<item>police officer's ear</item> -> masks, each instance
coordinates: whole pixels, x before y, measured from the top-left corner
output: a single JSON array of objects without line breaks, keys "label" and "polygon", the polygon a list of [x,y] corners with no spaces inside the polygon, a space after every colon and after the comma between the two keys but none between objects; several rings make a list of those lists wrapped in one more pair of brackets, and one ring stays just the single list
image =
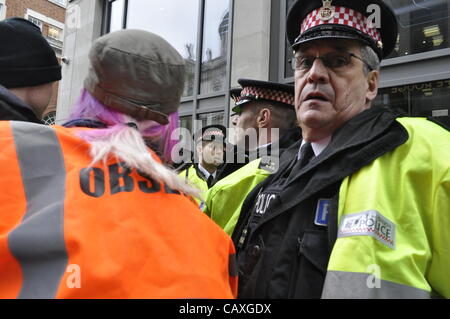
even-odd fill
[{"label": "police officer's ear", "polygon": [[258,113],[256,121],[257,121],[258,128],[265,128],[270,127],[271,123],[271,110],[268,108],[262,108]]},{"label": "police officer's ear", "polygon": [[376,97],[378,93],[379,83],[379,75],[380,77],[379,71],[375,70],[373,70],[368,74],[367,79],[367,86],[366,99],[366,103],[371,103]]}]

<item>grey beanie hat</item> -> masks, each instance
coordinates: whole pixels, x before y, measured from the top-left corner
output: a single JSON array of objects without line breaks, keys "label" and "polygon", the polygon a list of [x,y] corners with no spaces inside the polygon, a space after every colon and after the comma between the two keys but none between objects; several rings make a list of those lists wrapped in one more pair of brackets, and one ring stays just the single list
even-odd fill
[{"label": "grey beanie hat", "polygon": [[133,117],[138,120],[152,120],[164,125],[168,123],[168,115],[178,110],[184,86],[184,61],[180,54],[165,40],[159,36],[143,30],[122,30],[105,35],[94,42],[89,54],[90,64],[89,72],[84,84],[85,88],[98,100],[106,106]]}]

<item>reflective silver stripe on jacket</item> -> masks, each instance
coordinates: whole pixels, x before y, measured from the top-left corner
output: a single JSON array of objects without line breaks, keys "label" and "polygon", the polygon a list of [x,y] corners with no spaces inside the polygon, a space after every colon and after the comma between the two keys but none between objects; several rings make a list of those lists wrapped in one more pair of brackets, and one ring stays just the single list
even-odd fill
[{"label": "reflective silver stripe on jacket", "polygon": [[427,299],[431,298],[431,294],[428,291],[380,279],[378,285],[371,285],[373,279],[372,274],[336,271],[328,271],[326,277],[323,291],[322,298],[327,299]]},{"label": "reflective silver stripe on jacket", "polygon": [[23,122],[11,122],[17,157],[19,162],[26,199],[26,213],[20,224],[10,234],[8,238],[9,249],[20,264],[23,278],[21,290],[18,298],[54,298],[67,266],[68,260],[64,237],[64,206],[66,173],[63,156],[58,139],[53,129],[47,126]]}]

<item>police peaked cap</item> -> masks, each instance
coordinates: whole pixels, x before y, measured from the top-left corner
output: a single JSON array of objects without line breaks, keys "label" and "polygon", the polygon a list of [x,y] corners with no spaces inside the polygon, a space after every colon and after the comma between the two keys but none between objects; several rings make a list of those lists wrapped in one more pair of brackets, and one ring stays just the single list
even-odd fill
[{"label": "police peaked cap", "polygon": [[[242,88],[234,88],[230,89],[230,98],[233,99],[235,106],[241,99],[241,94]],[[234,113],[230,115],[233,116],[237,114],[238,113]]]},{"label": "police peaked cap", "polygon": [[293,85],[264,81],[245,79],[239,79],[238,82],[242,88],[240,95],[236,104],[232,111],[236,113],[241,113],[243,105],[255,101],[271,101],[280,103],[287,107],[294,108],[295,93]]},{"label": "police peaked cap", "polygon": [[225,143],[226,135],[226,127],[222,125],[211,125],[203,127],[196,132],[194,136],[194,140],[197,142],[204,141],[216,141],[216,140],[220,142]]},{"label": "police peaked cap", "polygon": [[[288,40],[294,50],[301,44],[314,40],[323,39],[350,39],[357,40],[370,46],[377,54],[381,60],[390,54],[395,47],[398,34],[397,18],[393,10],[381,0],[299,0],[290,8],[288,15],[286,28]],[[378,25],[370,26],[372,22],[380,22],[380,28],[374,28]],[[380,16],[380,21],[376,21],[373,17]],[[378,7],[380,15],[376,15]],[[331,8],[331,10],[323,10],[327,8]]]},{"label": "police peaked cap", "polygon": [[235,103],[237,103],[241,100],[240,99],[242,88],[234,88],[230,89],[230,98],[232,98],[233,99]]}]

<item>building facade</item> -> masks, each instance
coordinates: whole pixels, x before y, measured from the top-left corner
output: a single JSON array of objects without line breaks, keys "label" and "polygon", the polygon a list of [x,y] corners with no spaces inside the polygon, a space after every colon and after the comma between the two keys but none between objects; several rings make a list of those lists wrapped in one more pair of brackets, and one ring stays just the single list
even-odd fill
[{"label": "building facade", "polygon": [[[63,79],[59,96],[57,121],[64,122],[82,87],[88,64],[87,54],[93,40],[103,34],[124,28],[135,28],[147,30],[162,35],[185,57],[187,69],[185,90],[180,109],[181,125],[194,130],[199,124],[230,124],[230,109],[229,88],[237,86],[237,78],[248,78],[286,83],[293,83],[293,73],[288,63],[292,54],[285,37],[285,21],[288,9],[295,0],[74,0],[69,1],[63,53],[70,62],[63,67]],[[412,116],[432,116],[450,124],[450,0],[384,0],[395,9],[398,17],[400,32],[395,52],[382,63],[381,86],[376,104],[400,109]]]},{"label": "building facade", "polygon": [[[22,17],[34,23],[40,28],[42,33],[56,53],[58,60],[61,62],[64,37],[65,20],[67,0],[0,0],[0,20],[13,17]],[[57,101],[59,82],[54,84],[54,93],[52,98],[48,107],[44,112],[43,121],[48,124],[53,124],[55,120],[56,114]]]}]

